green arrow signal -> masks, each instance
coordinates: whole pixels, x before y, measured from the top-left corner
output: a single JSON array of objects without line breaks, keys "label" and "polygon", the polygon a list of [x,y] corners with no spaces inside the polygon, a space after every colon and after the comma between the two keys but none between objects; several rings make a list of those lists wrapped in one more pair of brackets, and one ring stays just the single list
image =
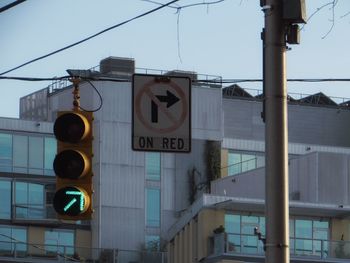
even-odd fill
[{"label": "green arrow signal", "polygon": [[[84,194],[82,192],[78,191],[66,191],[66,194],[69,195],[75,195],[80,197],[80,211],[83,211],[84,209]],[[77,203],[77,199],[75,198],[74,198],[64,207],[64,211],[67,211],[76,201]]]},{"label": "green arrow signal", "polygon": [[66,212],[77,200],[76,198],[73,198],[64,208],[63,210]]}]

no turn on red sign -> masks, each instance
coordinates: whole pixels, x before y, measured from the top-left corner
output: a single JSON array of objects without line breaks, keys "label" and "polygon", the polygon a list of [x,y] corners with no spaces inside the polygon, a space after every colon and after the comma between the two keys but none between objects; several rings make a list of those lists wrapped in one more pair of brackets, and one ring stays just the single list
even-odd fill
[{"label": "no turn on red sign", "polygon": [[134,74],[132,85],[132,146],[133,150],[146,151],[186,152],[191,152],[191,78],[185,77],[158,75],[152,75]]}]

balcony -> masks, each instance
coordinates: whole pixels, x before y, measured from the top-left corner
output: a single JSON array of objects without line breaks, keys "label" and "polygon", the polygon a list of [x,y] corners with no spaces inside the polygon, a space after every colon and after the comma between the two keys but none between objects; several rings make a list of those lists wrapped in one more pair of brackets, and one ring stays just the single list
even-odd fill
[{"label": "balcony", "polygon": [[[256,235],[242,235],[227,233],[214,234],[215,235],[209,239],[209,246],[211,253],[211,255],[206,262],[216,262],[215,258],[219,259],[246,260],[257,262],[264,262],[264,251],[263,242],[259,240]],[[349,262],[350,258],[350,241],[338,241],[296,238],[290,238],[290,248],[291,262]]]},{"label": "balcony", "polygon": [[167,263],[167,253],[161,252],[136,251],[112,249],[100,249],[81,247],[76,247],[55,245],[33,244],[18,241],[8,242],[0,241],[0,262],[20,262],[24,263],[35,262],[37,263],[42,262],[88,262],[93,263],[97,262],[120,263]]}]

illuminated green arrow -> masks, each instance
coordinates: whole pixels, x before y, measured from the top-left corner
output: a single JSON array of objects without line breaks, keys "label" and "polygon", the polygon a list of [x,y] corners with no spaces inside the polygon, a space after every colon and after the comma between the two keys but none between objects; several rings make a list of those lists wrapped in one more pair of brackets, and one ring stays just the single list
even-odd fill
[{"label": "illuminated green arrow", "polygon": [[[66,191],[67,196],[68,195],[72,195],[79,196],[80,198],[80,211],[83,211],[84,209],[84,194],[82,192],[78,191]],[[77,198],[73,198],[64,208],[65,213],[72,205],[78,201]]]}]

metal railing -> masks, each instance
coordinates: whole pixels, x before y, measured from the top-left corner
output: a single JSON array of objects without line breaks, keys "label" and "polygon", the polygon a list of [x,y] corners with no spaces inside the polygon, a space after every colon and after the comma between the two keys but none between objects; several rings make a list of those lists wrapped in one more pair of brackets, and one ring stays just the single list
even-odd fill
[{"label": "metal railing", "polygon": [[17,241],[10,242],[0,241],[0,260],[6,258],[11,258],[11,261],[24,262],[89,262],[93,263],[97,262],[116,263],[167,263],[167,256],[166,252],[159,252],[139,251],[112,249],[101,249],[82,247],[76,247],[59,245],[31,244],[25,242]]},{"label": "metal railing", "polygon": [[[200,74],[193,72],[193,73],[196,77],[197,78],[192,81],[195,83],[200,86],[204,87],[217,88],[222,88],[222,77],[220,76],[204,74]],[[63,80],[54,81],[49,85],[47,87],[48,93],[50,94],[62,89],[63,89],[71,85],[71,84],[68,79],[61,79]],[[135,73],[146,74],[161,75],[165,75],[175,71],[176,74],[176,71],[156,69],[146,68],[135,68]],[[100,69],[99,65],[88,69],[92,72],[98,72]],[[131,81],[132,77],[132,73],[128,74],[126,72],[124,77],[130,81]],[[191,71],[186,73],[191,74]],[[178,71],[181,72],[183,71]]]},{"label": "metal railing", "polygon": [[[309,257],[315,259],[350,259],[350,241],[336,241],[316,239],[296,238],[290,238],[290,251],[291,257]],[[220,234],[214,235],[212,253],[217,255],[225,253],[230,254],[259,255],[264,255],[264,244],[258,239],[257,235],[222,233]]]}]

